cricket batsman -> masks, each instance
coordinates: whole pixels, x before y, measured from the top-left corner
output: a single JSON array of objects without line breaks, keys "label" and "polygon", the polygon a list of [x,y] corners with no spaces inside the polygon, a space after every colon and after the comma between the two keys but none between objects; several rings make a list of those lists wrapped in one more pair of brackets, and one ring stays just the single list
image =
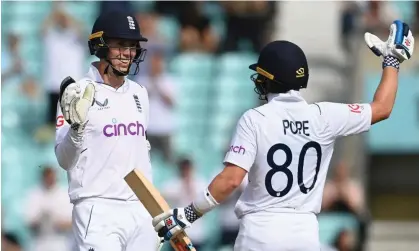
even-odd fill
[{"label": "cricket batsman", "polygon": [[234,246],[234,251],[320,251],[317,215],[320,211],[323,190],[329,165],[332,157],[335,140],[339,137],[358,134],[369,130],[372,125],[389,118],[394,104],[398,85],[398,73],[400,64],[411,57],[414,47],[414,39],[408,25],[400,21],[396,21],[391,24],[389,38],[384,42],[374,35],[366,32],[365,40],[370,49],[378,56],[382,56],[382,78],[371,103],[347,104],[324,102],[309,105],[302,97],[299,90],[307,87],[309,71],[305,53],[296,45],[287,41],[273,41],[262,49],[257,63],[249,67],[256,72],[252,77],[259,95],[269,102],[265,105],[246,111],[238,122],[235,134],[231,142],[231,146],[224,159],[225,168],[196,199],[184,208],[176,208],[159,215],[153,219],[153,225],[160,236],[169,239],[224,201],[241,183],[247,172],[249,182],[236,205],[235,212],[241,221],[239,233]]},{"label": "cricket batsman", "polygon": [[135,75],[139,69],[139,63],[144,60],[146,49],[142,48],[140,42],[148,42],[140,33],[139,25],[133,14],[119,12],[112,12],[98,17],[94,24],[88,43],[91,54],[98,57],[99,61],[92,63],[86,76],[75,82],[70,76],[62,82],[60,93],[60,107],[57,118],[55,153],[60,166],[67,171],[69,186],[69,197],[73,204],[72,227],[76,242],[75,251],[156,251],[160,246],[160,239],[153,229],[150,215],[124,180],[125,175],[137,167],[149,180],[153,180],[149,155],[149,146],[146,136],[149,119],[149,102],[147,90],[142,86],[128,79],[127,76],[132,70]]}]

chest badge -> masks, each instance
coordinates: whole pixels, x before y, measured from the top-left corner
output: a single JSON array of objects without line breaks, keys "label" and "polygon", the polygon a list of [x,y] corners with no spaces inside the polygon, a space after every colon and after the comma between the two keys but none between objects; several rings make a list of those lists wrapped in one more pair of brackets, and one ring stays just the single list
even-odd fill
[{"label": "chest badge", "polygon": [[142,113],[142,107],[138,97],[135,93],[133,96],[137,109],[139,113]]}]

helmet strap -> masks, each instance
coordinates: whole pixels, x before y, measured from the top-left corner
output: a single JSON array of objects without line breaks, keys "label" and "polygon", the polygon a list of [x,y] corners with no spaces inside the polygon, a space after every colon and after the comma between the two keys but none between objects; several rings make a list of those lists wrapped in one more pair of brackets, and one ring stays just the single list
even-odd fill
[{"label": "helmet strap", "polygon": [[129,65],[128,70],[127,72],[122,72],[116,69],[113,65],[110,60],[106,59],[106,61],[108,64],[108,65],[105,69],[104,74],[109,74],[109,67],[111,67],[113,72],[113,74],[114,74],[119,77],[123,76],[127,76],[128,75],[131,64]]}]

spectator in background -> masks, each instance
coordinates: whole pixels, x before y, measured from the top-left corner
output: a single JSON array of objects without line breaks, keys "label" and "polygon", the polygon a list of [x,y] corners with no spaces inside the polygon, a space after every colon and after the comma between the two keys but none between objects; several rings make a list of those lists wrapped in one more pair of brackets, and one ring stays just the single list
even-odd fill
[{"label": "spectator in background", "polygon": [[356,239],[354,234],[353,231],[344,229],[338,235],[334,243],[333,247],[336,248],[336,251],[353,251],[358,250],[360,249],[356,249]]},{"label": "spectator in background", "polygon": [[86,58],[84,40],[82,40],[82,26],[65,11],[65,3],[59,2],[53,2],[52,11],[44,22],[42,28],[42,36],[44,43],[45,53],[44,57],[45,63],[45,72],[44,74],[46,87],[48,94],[49,103],[48,116],[47,120],[49,124],[55,128],[56,115],[59,96],[59,90],[61,82],[66,76],[71,76],[75,79],[80,79],[83,75],[83,67]]},{"label": "spectator in background", "polygon": [[[140,12],[136,14],[136,17],[141,26],[141,32],[143,36],[148,38],[148,42],[143,46],[148,49],[148,55],[152,51],[154,47],[162,48],[166,51],[170,51],[170,46],[174,46],[166,42],[166,38],[164,36],[157,28],[159,20],[159,16],[153,12],[147,13]],[[145,76],[149,75],[151,62],[148,59],[142,62],[140,72],[139,70],[138,74],[134,77]]]},{"label": "spectator in background", "polygon": [[165,49],[156,45],[154,48],[149,48],[148,53],[149,68],[148,75],[144,76],[140,76],[136,79],[138,83],[144,85],[147,89],[149,97],[150,109],[150,117],[149,126],[147,132],[147,137],[151,145],[151,149],[161,152],[165,161],[170,162],[172,161],[171,139],[174,128],[174,113],[175,97],[176,83],[173,77],[165,71],[164,65],[165,57]]},{"label": "spectator in background", "polygon": [[32,233],[34,240],[33,251],[65,251],[70,250],[71,246],[70,238],[71,230],[72,204],[71,204],[66,190],[57,184],[55,170],[51,167],[45,167],[42,172],[42,182],[41,186],[36,188],[29,192],[26,208],[31,209],[26,211],[26,220]]},{"label": "spectator in background", "polygon": [[217,37],[211,25],[209,18],[202,15],[198,9],[192,9],[181,15],[181,18],[179,19],[181,28],[180,35],[180,39],[179,43],[181,52],[198,52],[213,53],[217,51],[219,42]]},{"label": "spectator in background", "polygon": [[212,53],[218,50],[219,41],[212,27],[209,19],[203,14],[202,10],[203,3],[199,1],[156,1],[154,6],[156,13],[173,17],[177,20],[180,25],[180,33],[179,50],[182,52],[197,52]]},{"label": "spectator in background", "polygon": [[276,2],[264,1],[223,1],[221,3],[225,10],[226,14],[226,40],[223,47],[224,52],[240,50],[240,43],[244,40],[251,42],[251,51],[258,52],[266,42],[268,38],[266,33],[270,29],[267,29],[275,13]]},{"label": "spectator in background", "polygon": [[7,42],[7,47],[3,47],[1,55],[1,72],[2,84],[6,82],[9,79],[18,76],[22,73],[22,62],[21,57],[19,51],[20,38],[14,33],[9,34],[7,39],[8,43]]},{"label": "spectator in background", "polygon": [[414,14],[414,18],[413,16],[414,23],[412,33],[413,31],[414,35],[419,35],[419,1],[416,1],[412,4],[414,4],[415,13]]},{"label": "spectator in background", "polygon": [[2,231],[1,250],[4,251],[21,251],[22,249],[20,242],[18,238],[15,234],[9,232],[5,232],[3,229]]},{"label": "spectator in background", "polygon": [[[177,207],[189,202],[196,197],[197,193],[206,187],[207,182],[198,176],[191,159],[187,158],[181,158],[178,163],[178,172],[179,176],[165,183],[165,184],[161,191],[163,196],[168,202],[172,208]],[[200,251],[206,241],[205,232],[205,225],[203,220],[194,223],[194,225],[186,230],[187,235],[188,234],[196,249]]]},{"label": "spectator in background", "polygon": [[[334,174],[332,179],[326,182],[323,195],[322,206],[322,212],[339,212],[352,214],[359,222],[359,250],[362,250],[362,247],[366,239],[367,226],[366,217],[366,209],[363,189],[360,183],[352,179],[350,175],[348,166],[344,162],[340,162],[334,171]],[[348,241],[342,241],[344,243],[349,243]],[[346,240],[346,236],[341,237]]]},{"label": "spectator in background", "polygon": [[399,18],[399,14],[396,10],[391,2],[381,1],[369,1],[365,2],[362,2],[362,4],[366,4],[366,12],[364,18],[364,24],[367,31],[378,35],[383,33],[387,33],[389,25],[395,20]]},{"label": "spectator in background", "polygon": [[342,46],[346,51],[350,53],[350,43],[352,39],[352,35],[356,32],[356,21],[360,12],[359,4],[352,2],[343,2],[343,8],[341,16],[341,35],[340,37]]},{"label": "spectator in background", "polygon": [[34,77],[29,76],[25,76],[22,83],[19,87],[20,87],[19,103],[20,108],[19,111],[19,117],[25,118],[20,123],[22,128],[32,136],[35,130],[39,127],[43,125],[42,115],[44,114],[44,106],[42,105],[43,99],[42,93]]}]

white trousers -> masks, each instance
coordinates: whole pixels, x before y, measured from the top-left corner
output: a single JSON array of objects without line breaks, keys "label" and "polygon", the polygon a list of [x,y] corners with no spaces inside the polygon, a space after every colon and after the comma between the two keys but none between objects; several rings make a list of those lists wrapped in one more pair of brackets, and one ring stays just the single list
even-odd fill
[{"label": "white trousers", "polygon": [[96,198],[91,198],[76,202],[73,208],[72,223],[73,233],[75,237],[75,251],[156,251],[158,247],[158,237],[152,225],[152,218],[142,205],[138,202],[134,201],[129,202]]},{"label": "white trousers", "polygon": [[260,213],[250,214],[243,217],[241,221],[239,233],[234,246],[234,251],[319,251],[320,249],[318,222],[316,215],[312,214],[273,213],[261,212]]}]

